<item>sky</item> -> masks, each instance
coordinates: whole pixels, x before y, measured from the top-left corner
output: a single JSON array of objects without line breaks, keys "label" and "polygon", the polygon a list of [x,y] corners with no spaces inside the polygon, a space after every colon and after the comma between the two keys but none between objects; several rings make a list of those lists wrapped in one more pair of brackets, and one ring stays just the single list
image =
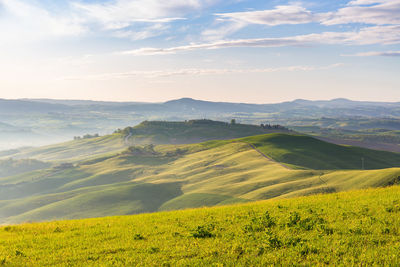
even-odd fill
[{"label": "sky", "polygon": [[156,102],[185,97],[215,101],[262,103],[274,103],[302,98],[311,100],[341,98],[375,101],[400,101],[400,0],[329,0],[323,1],[237,0],[0,0],[0,98],[42,98]]}]

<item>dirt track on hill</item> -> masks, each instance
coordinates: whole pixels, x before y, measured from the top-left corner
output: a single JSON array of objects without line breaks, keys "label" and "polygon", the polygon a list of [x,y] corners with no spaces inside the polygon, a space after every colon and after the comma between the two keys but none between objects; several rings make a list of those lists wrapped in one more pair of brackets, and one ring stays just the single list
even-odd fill
[{"label": "dirt track on hill", "polygon": [[270,161],[271,161],[278,164],[284,168],[287,169],[291,170],[292,169],[282,163],[276,161],[263,153],[252,144],[245,142],[241,142],[239,143],[244,143],[248,145],[254,150],[260,154],[262,156]]}]

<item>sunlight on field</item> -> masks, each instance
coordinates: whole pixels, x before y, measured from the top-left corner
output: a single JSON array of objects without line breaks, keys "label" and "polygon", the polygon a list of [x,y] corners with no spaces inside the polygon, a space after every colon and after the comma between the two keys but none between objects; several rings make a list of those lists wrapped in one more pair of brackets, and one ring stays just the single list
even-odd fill
[{"label": "sunlight on field", "polygon": [[0,228],[0,260],[3,264],[12,266],[19,265],[29,266],[108,265],[126,266],[131,265],[195,265],[208,266],[213,264],[242,266],[274,264],[339,265],[400,265],[400,187],[396,186],[390,188],[366,190],[281,200],[273,200],[230,206],[128,216],[7,226]]}]

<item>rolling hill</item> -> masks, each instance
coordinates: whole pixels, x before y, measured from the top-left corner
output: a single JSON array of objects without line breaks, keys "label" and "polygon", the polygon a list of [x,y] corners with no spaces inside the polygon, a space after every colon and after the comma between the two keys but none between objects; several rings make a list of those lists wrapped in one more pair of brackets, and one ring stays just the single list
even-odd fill
[{"label": "rolling hill", "polygon": [[2,156],[0,152],[0,158],[5,159],[11,157],[18,159],[22,159],[29,158],[48,161],[55,160],[60,160],[77,161],[110,152],[119,152],[131,145],[154,144],[187,144],[200,142],[209,140],[228,139],[268,133],[287,132],[291,132],[283,127],[261,127],[256,125],[240,124],[232,124],[223,122],[208,120],[190,120],[183,122],[145,121],[136,126],[118,130],[113,134],[99,137],[75,140],[63,143],[36,148],[32,148],[15,150]]},{"label": "rolling hill", "polygon": [[7,266],[65,266],[74,265],[97,266],[101,265],[126,266],[144,265],[149,266],[268,266],[272,265],[341,266],[363,265],[370,266],[396,266],[400,264],[399,249],[400,215],[400,186],[394,186],[390,188],[365,190],[280,200],[263,201],[230,206],[148,214],[91,219],[17,225],[0,227],[0,263]]},{"label": "rolling hill", "polygon": [[[61,219],[69,219],[130,214],[236,203],[275,198],[283,198],[322,193],[329,193],[355,189],[384,186],[398,183],[400,175],[400,154],[330,144],[310,137],[296,134],[275,133],[229,140],[216,140],[193,144],[131,146],[127,149],[77,161],[72,164],[61,164],[49,169],[39,170],[10,177],[0,178],[0,221],[9,223]],[[85,145],[77,145],[75,152],[84,151],[88,151]],[[361,158],[364,158],[365,167],[370,170],[361,170]],[[79,141],[92,142],[97,138]],[[120,133],[107,137],[116,138]]]}]

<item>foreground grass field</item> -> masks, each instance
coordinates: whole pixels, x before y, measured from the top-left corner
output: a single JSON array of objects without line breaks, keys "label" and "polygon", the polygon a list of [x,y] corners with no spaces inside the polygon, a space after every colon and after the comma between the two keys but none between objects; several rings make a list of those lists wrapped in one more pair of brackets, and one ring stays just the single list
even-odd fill
[{"label": "foreground grass field", "polygon": [[0,264],[7,266],[61,266],[82,265],[93,266],[106,265],[129,266],[133,265],[162,266],[188,265],[207,266],[243,266],[277,264],[286,266],[290,264],[311,265],[389,265],[396,266],[400,264],[400,186],[393,187],[313,196],[281,200],[271,200],[230,206],[116,217],[6,226],[0,228]]}]

